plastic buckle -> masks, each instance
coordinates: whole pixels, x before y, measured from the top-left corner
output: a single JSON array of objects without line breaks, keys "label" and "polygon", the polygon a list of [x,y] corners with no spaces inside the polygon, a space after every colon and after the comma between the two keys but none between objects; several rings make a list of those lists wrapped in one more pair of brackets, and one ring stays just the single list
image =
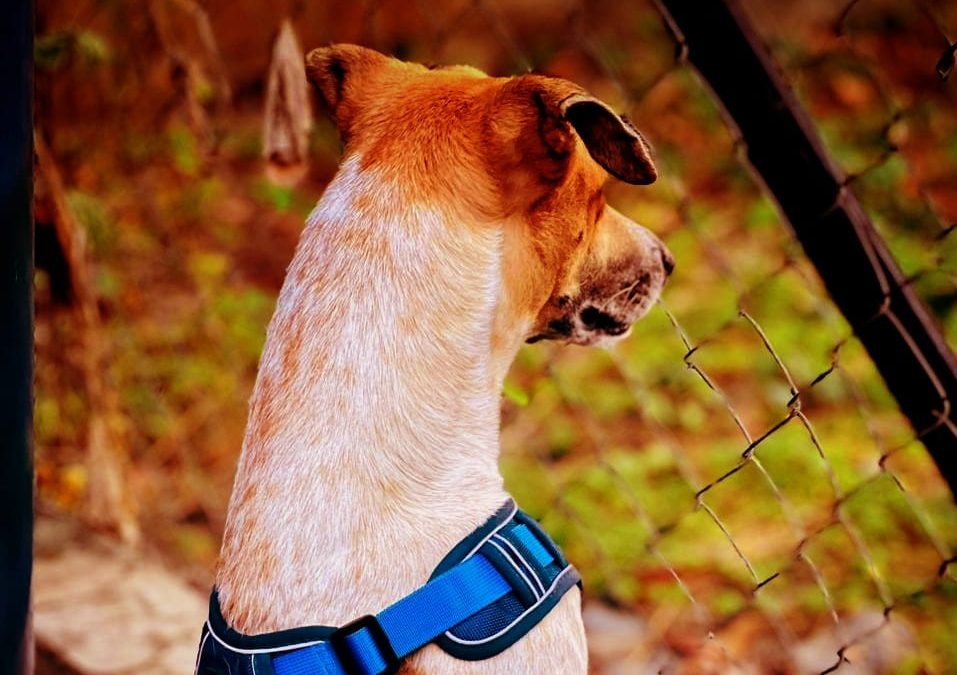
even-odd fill
[{"label": "plastic buckle", "polygon": [[[365,615],[339,628],[328,638],[328,643],[337,657],[341,666],[347,675],[393,675],[398,672],[401,662],[376,616],[372,615]],[[382,658],[386,664],[385,669],[375,674],[368,673],[357,658],[346,641],[347,637],[364,629],[368,630]]]}]

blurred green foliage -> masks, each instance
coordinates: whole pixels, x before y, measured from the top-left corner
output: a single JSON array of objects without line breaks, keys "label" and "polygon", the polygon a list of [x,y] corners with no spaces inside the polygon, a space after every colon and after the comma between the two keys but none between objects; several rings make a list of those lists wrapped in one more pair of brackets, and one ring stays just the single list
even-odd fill
[{"label": "blurred green foliage", "polygon": [[[661,235],[679,263],[662,299],[626,341],[608,350],[538,345],[521,350],[503,389],[503,473],[514,497],[546,526],[583,573],[588,596],[685,628],[708,612],[716,638],[732,642],[733,619],[753,610],[802,640],[829,629],[832,607],[843,620],[881,611],[889,598],[921,654],[895,664],[900,672],[957,670],[957,588],[951,571],[939,577],[941,552],[957,548],[957,507],[938,473],[770,201],[751,177],[715,103],[690,70],[673,62],[673,44],[653,6],[602,1],[569,19],[557,5],[529,19],[518,3],[500,1],[501,22],[488,24],[492,11],[460,14],[437,4],[427,22],[414,7],[383,9],[358,22],[344,2],[306,8],[337,20],[298,22],[305,46],[348,39],[433,62],[467,61],[496,73],[521,72],[530,66],[568,76],[623,108],[655,145],[661,180],[649,188],[609,186],[610,203]],[[106,3],[85,28],[72,26],[75,9],[41,6],[48,27],[36,40],[39,116],[71,188],[68,201],[87,234],[111,353],[109,375],[127,419],[131,479],[149,539],[173,561],[208,574],[213,565],[265,329],[303,219],[334,171],[342,145],[330,120],[319,118],[309,141],[314,165],[301,187],[280,187],[262,178],[261,93],[268,50],[267,21],[278,21],[278,10],[210,4],[211,19],[238,96],[232,107],[216,110],[210,79],[198,79],[191,104],[144,20],[120,3]],[[939,224],[957,221],[957,126],[953,84],[935,88],[922,74],[928,32],[924,16],[905,3],[893,10],[861,7],[839,41],[830,28],[835,9],[825,2],[770,4],[745,3],[832,153],[918,292],[936,312],[952,345],[957,339],[957,243]],[[77,355],[76,317],[52,300],[49,277],[38,273],[37,462],[41,504],[77,512],[86,487],[84,455],[87,406]],[[756,460],[716,483],[741,461],[750,440],[757,439],[787,418],[787,422],[752,448]],[[795,416],[788,373],[800,392],[800,407],[815,435]],[[455,23],[441,41],[428,26]],[[258,20],[232,21],[239,11],[263,13]],[[193,103],[213,121],[203,129]]]},{"label": "blurred green foliage", "polygon": [[41,35],[36,38],[34,50],[34,63],[37,68],[46,71],[57,71],[75,63],[86,68],[100,66],[109,61],[112,55],[109,45],[101,35],[93,31],[85,30],[64,30]]}]

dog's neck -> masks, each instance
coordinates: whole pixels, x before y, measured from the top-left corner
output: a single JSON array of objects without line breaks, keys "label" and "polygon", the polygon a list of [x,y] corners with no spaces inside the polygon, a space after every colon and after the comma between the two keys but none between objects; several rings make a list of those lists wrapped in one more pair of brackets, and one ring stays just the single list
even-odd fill
[{"label": "dog's neck", "polygon": [[217,584],[226,617],[239,631],[257,633],[312,623],[339,624],[375,611],[424,582],[443,554],[498,507],[505,497],[497,464],[499,449],[499,395],[502,378],[518,344],[491,352],[493,318],[501,293],[501,230],[459,220],[462,215],[431,204],[410,203],[410,194],[386,176],[362,169],[359,156],[348,157],[308,221],[268,331],[228,517]]}]

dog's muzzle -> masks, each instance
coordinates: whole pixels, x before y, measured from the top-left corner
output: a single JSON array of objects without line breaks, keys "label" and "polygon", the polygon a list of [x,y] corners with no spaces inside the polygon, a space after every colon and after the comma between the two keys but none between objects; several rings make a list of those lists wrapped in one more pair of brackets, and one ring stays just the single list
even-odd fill
[{"label": "dog's muzzle", "polygon": [[528,343],[549,339],[580,345],[591,345],[623,338],[628,334],[633,324],[644,316],[658,299],[665,282],[675,267],[675,260],[666,247],[655,238],[650,255],[631,261],[624,261],[611,265],[605,270],[588,275],[579,292],[573,296],[560,296],[553,302],[556,316],[549,320],[543,329],[527,339]]}]

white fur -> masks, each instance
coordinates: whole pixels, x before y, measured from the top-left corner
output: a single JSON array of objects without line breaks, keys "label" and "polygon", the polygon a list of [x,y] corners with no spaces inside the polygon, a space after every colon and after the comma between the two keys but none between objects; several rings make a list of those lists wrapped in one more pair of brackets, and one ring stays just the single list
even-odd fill
[{"label": "white fur", "polygon": [[[492,319],[501,291],[501,228],[461,221],[465,215],[439,205],[411,203],[403,188],[388,176],[360,170],[360,157],[350,156],[344,163],[308,220],[268,332],[232,498],[217,585],[228,619],[242,617],[236,628],[251,634],[311,624],[338,625],[380,610],[425,582],[435,565],[452,546],[496,510],[506,498],[498,468],[500,371],[489,362]],[[425,672],[472,673],[584,673],[585,651],[577,590],[573,590],[539,628],[499,657],[483,662],[458,662],[431,646],[409,660]],[[273,414],[278,416],[276,436],[255,448],[257,404],[270,377],[285,382]],[[369,229],[385,244],[387,256],[342,245],[343,233]],[[298,356],[291,366],[283,351],[291,330],[304,330]],[[344,280],[338,288],[328,286],[332,277]],[[446,317],[461,318],[450,326]]]}]

